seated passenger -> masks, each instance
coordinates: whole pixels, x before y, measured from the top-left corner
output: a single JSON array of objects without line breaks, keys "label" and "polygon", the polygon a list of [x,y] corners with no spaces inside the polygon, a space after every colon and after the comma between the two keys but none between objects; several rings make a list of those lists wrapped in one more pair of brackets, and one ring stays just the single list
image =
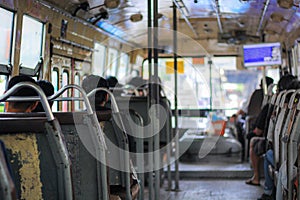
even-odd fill
[{"label": "seated passenger", "polygon": [[[259,112],[260,113],[263,100],[263,94],[264,94],[262,86],[263,86],[263,79],[261,79],[260,88],[255,90],[251,95],[249,99],[244,103],[242,108],[237,112],[237,115],[246,115],[250,116],[250,115],[254,116],[258,116]],[[274,81],[272,78],[268,77],[266,77],[266,81],[267,87],[273,83]]]},{"label": "seated passenger", "polygon": [[[274,184],[273,177],[270,177],[270,175],[268,171],[269,166],[275,167],[274,166],[274,160],[273,149],[268,149],[264,157],[264,173],[265,179],[264,188],[264,192],[262,195],[259,199],[264,200],[273,199],[273,192]],[[284,90],[289,89],[295,89],[298,87],[296,83],[295,85],[295,81],[298,82],[296,78],[292,75],[284,75],[279,81],[278,83],[277,92],[278,93]],[[287,97],[286,102],[288,99]]]},{"label": "seated passenger", "polygon": [[[85,91],[87,94],[91,92],[93,90],[97,88],[104,88],[109,89],[109,86],[107,81],[103,78],[99,76],[93,75],[88,75],[82,82],[82,86]],[[94,96],[89,97],[90,103],[94,111],[101,111],[110,110],[110,108],[105,107],[105,105],[108,100],[109,96],[107,92],[103,91],[97,91]]]},{"label": "seated passenger", "polygon": [[[38,102],[34,101],[24,101],[20,102],[6,102],[5,105],[5,112],[23,113],[27,113],[32,112],[35,108],[36,107]],[[7,86],[6,91],[7,91],[17,84],[23,82],[30,82],[36,84],[35,80],[28,76],[21,75],[19,76],[15,76],[10,79]],[[20,97],[37,96],[37,94],[33,89],[28,87],[24,87],[13,94],[12,96]],[[7,157],[5,159],[7,167],[9,171],[11,178],[11,180],[13,180],[12,171],[10,164]],[[4,155],[6,155],[6,150],[4,142],[1,139],[0,142],[1,146],[3,153],[4,151]],[[12,193],[12,196],[16,199],[17,196],[16,191],[14,186]]]},{"label": "seated passenger", "polygon": [[[23,101],[21,102],[6,102],[5,105],[5,111],[8,112],[32,112],[36,107],[38,103],[37,101]],[[30,77],[28,76],[22,75],[18,75],[20,76],[15,76],[10,79],[7,86],[6,91],[10,89],[17,84],[21,82],[30,82],[36,84],[36,81]],[[32,88],[24,87],[12,95],[15,96],[22,97],[29,96],[37,96],[37,94]]]},{"label": "seated passenger", "polygon": [[[51,82],[50,82],[46,80],[38,80],[37,83],[41,88],[47,97],[48,97],[54,94],[54,87]],[[31,112],[44,112],[44,109],[41,102],[38,102],[38,104],[34,110]],[[50,108],[51,106],[52,108],[53,102],[54,101],[49,101]]]},{"label": "seated passenger", "polygon": [[[263,108],[258,117],[256,121],[256,126],[253,132],[256,135],[253,137],[251,137],[250,144],[250,148],[249,150],[250,154],[250,158],[252,165],[254,174],[252,178],[246,181],[246,184],[257,185],[259,185],[260,177],[259,169],[260,157],[261,155],[265,154],[266,150],[266,135],[263,133],[267,133],[269,122],[271,115],[267,114],[273,111],[268,109],[274,109],[269,107],[267,103]],[[288,76],[284,76],[280,79],[278,83],[278,87],[280,91],[287,88],[287,84],[296,77],[290,75]]]},{"label": "seated passenger", "polygon": [[246,184],[258,186],[260,185],[260,179],[259,166],[260,156],[264,154],[265,152],[265,144],[264,129],[267,118],[268,110],[268,105],[266,105],[262,110],[259,115],[256,121],[256,126],[253,132],[256,136],[251,138],[250,143],[250,148],[249,150],[250,158],[253,170],[253,177],[246,181]]}]

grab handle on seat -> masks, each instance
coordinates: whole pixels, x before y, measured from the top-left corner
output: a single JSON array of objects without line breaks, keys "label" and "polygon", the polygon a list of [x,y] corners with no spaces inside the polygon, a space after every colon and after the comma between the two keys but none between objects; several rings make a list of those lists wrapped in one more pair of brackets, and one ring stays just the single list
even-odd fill
[{"label": "grab handle on seat", "polygon": [[[15,85],[7,91],[6,92],[6,93],[1,96],[0,97],[0,101],[35,101],[40,100],[42,104],[44,110],[47,117],[48,121],[52,121],[55,119],[53,114],[52,112],[46,96],[41,88],[37,85],[31,82],[20,82]],[[36,91],[39,96],[39,98],[35,97],[14,97],[13,94],[14,94],[21,89],[25,87],[30,88]]]},{"label": "grab handle on seat", "polygon": [[50,100],[54,100],[56,99],[60,101],[66,100],[70,100],[68,98],[64,99],[65,98],[57,99],[61,94],[62,94],[69,89],[75,89],[79,91],[82,95],[82,100],[81,98],[73,99],[74,100],[80,100],[84,101],[88,114],[93,114],[93,111],[89,101],[86,93],[83,88],[78,85],[74,84],[68,84],[70,85],[66,85],[59,90],[53,95],[48,98]]}]

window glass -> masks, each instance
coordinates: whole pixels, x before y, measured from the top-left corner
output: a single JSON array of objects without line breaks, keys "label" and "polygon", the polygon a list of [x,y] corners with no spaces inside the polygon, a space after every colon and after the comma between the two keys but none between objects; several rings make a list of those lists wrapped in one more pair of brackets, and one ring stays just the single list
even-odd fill
[{"label": "window glass", "polygon": [[[1,96],[4,92],[6,87],[7,77],[8,76],[0,75],[0,94]],[[4,103],[2,102],[0,102],[0,112],[4,112]]]},{"label": "window glass", "polygon": [[[178,58],[178,92],[177,96],[178,100],[178,109],[223,109],[236,112],[244,100],[248,99],[248,95],[252,93],[257,86],[260,76],[263,73],[259,70],[236,70],[236,57],[220,57],[216,58],[212,57],[212,63],[211,67],[208,63],[209,57],[200,58],[184,57],[186,58]],[[163,89],[164,89],[166,95],[171,102],[171,107],[174,108],[174,67],[173,58],[160,58],[158,62],[158,74],[161,80]],[[143,68],[143,77],[148,80],[148,61],[145,61]]]},{"label": "window glass", "polygon": [[129,58],[128,54],[124,53],[121,53],[120,60],[120,64],[118,70],[118,76],[117,74],[118,79],[121,79],[125,77],[128,71],[128,68]]},{"label": "window glass", "polygon": [[4,9],[0,8],[0,17],[1,21],[0,26],[0,64],[5,64],[5,65],[9,63],[11,58],[11,48],[12,36],[13,22],[13,18],[14,14],[11,12]]},{"label": "window glass", "polygon": [[22,36],[21,45],[20,60],[20,64],[24,67],[34,69],[36,66],[42,55],[42,51],[43,31],[43,24],[40,22],[28,16],[24,15],[23,18]]},{"label": "window glass", "polygon": [[102,75],[104,71],[105,65],[105,54],[106,48],[105,46],[100,44],[101,43],[95,43],[94,49],[96,50],[93,53],[93,74],[98,75]]},{"label": "window glass", "polygon": [[[74,83],[78,85],[80,85],[80,75],[78,74],[76,74],[74,79]],[[76,101],[74,102],[75,110],[76,111],[80,110],[80,101]],[[74,90],[74,97],[80,97],[80,94],[78,90]]]},{"label": "window glass", "polygon": [[[55,69],[57,68],[53,69],[52,74],[52,83],[54,87],[54,92],[57,92],[59,88],[59,74],[57,69]],[[56,112],[57,110],[58,112],[58,105],[57,101],[54,101],[52,108],[52,111]]]},{"label": "window glass", "polygon": [[[69,84],[69,75],[68,71],[64,70],[66,71],[63,71],[62,80],[62,87]],[[62,110],[63,112],[67,112],[68,110],[68,101],[63,101],[62,104]],[[66,92],[68,91],[64,92],[62,96],[64,97],[68,97],[68,92]]]},{"label": "window glass", "polygon": [[110,48],[108,50],[108,61],[106,66],[106,71],[104,71],[104,75],[107,76],[111,76],[109,75],[115,76],[118,64],[118,51],[116,49]]}]

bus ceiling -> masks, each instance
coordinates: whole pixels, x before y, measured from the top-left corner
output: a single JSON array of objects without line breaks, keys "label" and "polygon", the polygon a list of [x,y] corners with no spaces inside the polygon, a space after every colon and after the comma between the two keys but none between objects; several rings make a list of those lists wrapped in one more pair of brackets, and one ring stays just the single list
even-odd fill
[{"label": "bus ceiling", "polygon": [[[179,40],[185,37],[199,44],[208,54],[214,54],[227,51],[231,54],[240,54],[239,46],[247,43],[270,42],[282,42],[288,47],[293,45],[298,36],[297,32],[300,27],[299,20],[300,16],[297,10],[299,5],[294,4],[292,0],[229,0],[225,1],[213,0],[196,0],[194,1],[184,0],[159,1],[158,12],[159,23],[158,28],[172,30],[173,22],[172,5],[176,6],[179,14],[178,24]],[[138,44],[143,47],[147,47],[147,15],[148,17],[147,1],[132,0],[44,0],[43,3],[60,9],[68,13],[73,17],[82,19],[98,27],[108,33],[116,36],[132,44]],[[159,38],[159,43],[171,47],[172,39],[169,34],[164,34],[164,29],[158,32]],[[190,49],[182,48],[184,52]]]}]

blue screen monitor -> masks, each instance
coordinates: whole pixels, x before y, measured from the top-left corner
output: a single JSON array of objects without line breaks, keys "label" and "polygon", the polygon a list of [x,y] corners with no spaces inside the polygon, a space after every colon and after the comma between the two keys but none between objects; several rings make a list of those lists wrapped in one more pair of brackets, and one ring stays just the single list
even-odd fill
[{"label": "blue screen monitor", "polygon": [[248,68],[249,67],[265,66],[280,65],[282,64],[281,49],[280,43],[262,43],[260,44],[255,44],[243,45],[243,47],[244,67]]}]

